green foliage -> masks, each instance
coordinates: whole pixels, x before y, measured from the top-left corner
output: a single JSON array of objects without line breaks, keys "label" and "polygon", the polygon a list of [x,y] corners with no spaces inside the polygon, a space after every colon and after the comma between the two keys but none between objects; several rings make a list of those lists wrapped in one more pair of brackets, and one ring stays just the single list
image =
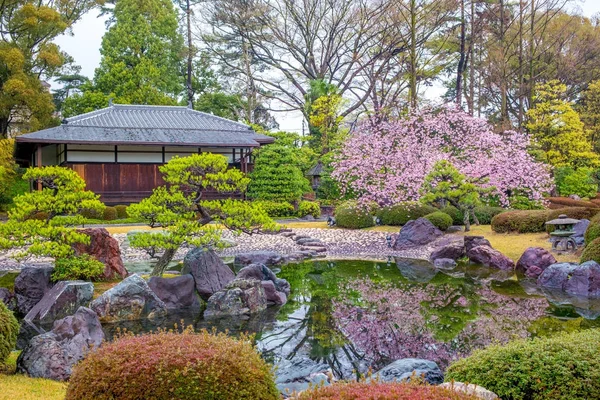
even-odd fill
[{"label": "green foliage", "polygon": [[298,216],[300,217],[304,217],[308,215],[310,215],[316,218],[320,217],[321,213],[321,211],[319,203],[315,202],[307,201],[302,201],[299,203],[298,212]]},{"label": "green foliage", "polygon": [[66,400],[152,399],[159,400],[177,399],[182,400],[210,399],[215,400],[248,399],[278,400],[280,395],[275,385],[271,367],[260,356],[251,344],[251,338],[242,334],[238,341],[223,333],[213,334],[203,331],[196,333],[187,330],[180,334],[166,331],[139,336],[124,336],[111,343],[106,343],[97,350],[90,353],[74,368],[67,391]]},{"label": "green foliage", "polygon": [[451,217],[453,222],[453,225],[463,225],[464,221],[464,216],[462,212],[457,208],[453,206],[449,205],[440,209],[441,212],[445,213]]},{"label": "green foliage", "polygon": [[260,148],[255,160],[254,170],[251,174],[251,181],[248,190],[248,196],[252,199],[261,200],[284,201],[290,202],[299,201],[303,194],[311,191],[309,181],[305,178],[299,166],[298,160],[294,154],[295,148],[278,143],[277,142]]},{"label": "green foliage", "polygon": [[518,210],[516,211],[510,211],[499,214],[492,218],[491,225],[493,231],[499,233],[506,233],[515,232],[522,233],[543,232],[546,230],[545,223],[552,212],[549,210]]},{"label": "green foliage", "polygon": [[268,216],[274,218],[278,218],[289,217],[294,216],[295,212],[293,205],[287,202],[280,202],[264,200],[260,200],[258,201],[254,201],[255,206],[256,205],[266,212]]},{"label": "green foliage", "polygon": [[429,220],[432,224],[442,231],[446,231],[453,223],[452,217],[445,213],[440,211],[436,211],[423,217]]},{"label": "green foliage", "polygon": [[131,247],[142,248],[152,257],[158,258],[162,253],[152,273],[154,275],[161,275],[177,250],[183,245],[198,247],[218,247],[222,246],[220,225],[237,233],[243,232],[250,234],[279,229],[262,208],[250,202],[233,200],[215,201],[203,201],[203,194],[207,191],[216,191],[222,193],[244,192],[250,180],[238,169],[229,169],[226,157],[217,154],[203,153],[181,158],[175,157],[159,168],[167,185],[156,188],[150,196],[139,203],[130,205],[127,210],[131,218],[142,220],[151,227],[162,226],[162,231],[140,232],[131,238]]},{"label": "green foliage", "polygon": [[337,227],[352,229],[360,229],[374,226],[373,216],[366,210],[360,207],[355,203],[349,201],[337,206],[335,210],[335,218]]},{"label": "green foliage", "polygon": [[585,243],[587,244],[589,243],[600,236],[600,214],[597,214],[597,215],[590,219],[590,223],[584,235]]},{"label": "green foliage", "polygon": [[10,353],[14,350],[19,329],[19,325],[17,320],[11,312],[1,300],[0,302],[0,367],[6,362]]},{"label": "green foliage", "polygon": [[526,128],[533,139],[536,147],[535,153],[538,159],[554,166],[589,167],[594,167],[600,165],[600,159],[593,151],[591,142],[584,131],[584,127],[577,113],[572,107],[571,103],[563,99],[567,90],[566,86],[555,80],[546,83],[537,85],[535,90],[534,105],[527,113],[527,120]]},{"label": "green foliage", "polygon": [[219,91],[214,93],[202,93],[194,104],[194,108],[199,111],[205,112],[235,121],[243,120],[244,103],[240,96],[236,94],[227,94]]},{"label": "green foliage", "polygon": [[594,169],[582,167],[574,170],[572,167],[562,167],[554,169],[554,174],[557,188],[560,195],[563,196],[568,196],[574,194],[580,196],[580,197],[591,198],[595,197],[598,191],[598,184],[594,178]]},{"label": "green foliage", "polygon": [[14,140],[10,139],[0,139],[0,209],[7,209],[12,203],[15,196],[25,193],[29,190],[29,185],[20,178],[22,174],[15,163],[14,157],[15,145]]},{"label": "green foliage", "polygon": [[581,121],[584,123],[585,128],[589,133],[591,142],[596,152],[600,151],[600,81],[597,80],[590,83],[587,89],[583,94],[581,98],[581,103],[579,109]]},{"label": "green foliage", "polygon": [[128,214],[127,210],[128,206],[124,205],[117,205],[115,207],[117,214],[117,218],[120,219],[126,219],[129,217]]},{"label": "green foliage", "polygon": [[455,362],[446,371],[445,379],[480,385],[497,394],[500,398],[510,400],[546,400],[557,399],[566,400],[595,398],[600,391],[600,360],[598,354],[600,339],[600,330],[589,330],[581,332],[557,335],[552,337],[529,340],[517,340],[504,346],[494,345],[482,350],[476,351],[470,356]]},{"label": "green foliage", "polygon": [[389,206],[378,210],[377,215],[383,225],[401,226],[406,224],[410,220],[415,220],[437,211],[435,207],[414,202],[404,202]]},{"label": "green foliage", "polygon": [[526,196],[518,195],[514,195],[509,198],[510,209],[521,210],[538,210],[544,208],[543,204],[539,201],[535,201],[530,199]]},{"label": "green foliage", "polygon": [[85,209],[81,210],[81,215],[87,220],[103,220],[104,216],[104,212],[102,209],[102,211],[95,209]]},{"label": "green foliage", "polygon": [[582,253],[580,261],[583,262],[589,261],[591,260],[600,263],[600,237],[596,237],[588,242],[586,237],[586,245]]},{"label": "green foliage", "polygon": [[76,257],[60,259],[56,260],[52,276],[52,280],[56,282],[66,280],[83,280],[85,281],[92,280],[99,277],[104,271],[105,267],[103,263],[87,255],[84,255],[80,257]]},{"label": "green foliage", "polygon": [[103,219],[107,221],[112,221],[117,219],[118,218],[118,214],[116,208],[107,206],[108,207],[105,207],[103,215]]},{"label": "green foliage", "polygon": [[115,98],[114,93],[106,93],[96,90],[91,84],[82,86],[82,92],[71,95],[62,103],[62,115],[66,118],[86,113],[103,108],[107,107],[109,103],[109,98],[113,98],[116,103],[122,104],[126,104],[128,103],[127,99],[121,98]]},{"label": "green foliage", "polygon": [[15,206],[8,214],[8,221],[0,226],[0,248],[5,249],[15,248],[19,249],[13,256],[18,259],[31,255],[51,257],[58,259],[65,259],[73,256],[72,245],[76,243],[89,243],[89,237],[77,231],[74,226],[83,224],[85,220],[81,210],[93,210],[101,214],[105,207],[93,192],[85,190],[85,182],[76,172],[70,169],[55,166],[37,168],[30,168],[22,178],[32,181],[34,185],[41,181],[42,190],[29,192],[16,197],[14,201]]},{"label": "green foliage", "polygon": [[495,216],[506,211],[507,210],[501,207],[483,206],[478,206],[474,208],[474,212],[480,224],[485,225],[489,225],[494,216]]},{"label": "green foliage", "polygon": [[299,395],[298,400],[358,400],[367,399],[390,400],[477,400],[476,396],[471,395],[445,388],[427,385],[418,385],[414,383],[388,383],[374,381],[376,382],[342,382],[327,386],[310,388]]}]

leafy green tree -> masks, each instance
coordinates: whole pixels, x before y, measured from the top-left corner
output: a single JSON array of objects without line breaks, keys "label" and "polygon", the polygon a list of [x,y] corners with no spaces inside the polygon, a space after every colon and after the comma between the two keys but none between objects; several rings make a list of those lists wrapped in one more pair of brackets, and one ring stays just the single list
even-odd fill
[{"label": "leafy green tree", "polygon": [[562,100],[566,90],[566,86],[557,81],[552,81],[537,86],[534,98],[534,107],[527,112],[528,121],[526,127],[533,139],[537,148],[534,151],[541,160],[555,166],[590,167],[598,166],[600,162],[598,155],[593,152],[592,145],[584,130],[584,126],[570,102]]},{"label": "leafy green tree", "polygon": [[255,234],[278,229],[276,225],[263,210],[249,202],[229,199],[209,201],[205,199],[206,192],[215,192],[226,194],[245,191],[249,180],[242,172],[236,169],[228,169],[227,159],[221,155],[203,153],[181,158],[175,157],[159,168],[167,185],[156,188],[150,197],[130,206],[127,211],[130,217],[143,220],[151,227],[161,226],[162,230],[136,233],[131,239],[131,246],[144,249],[151,257],[159,259],[152,272],[152,276],[160,276],[181,246],[218,247],[225,245],[221,239],[223,227],[238,233]]},{"label": "leafy green tree", "polygon": [[596,152],[600,152],[600,80],[590,83],[587,89],[583,94],[578,109],[581,119],[589,133],[590,139]]},{"label": "leafy green tree", "polygon": [[595,197],[598,191],[598,183],[594,178],[594,169],[582,167],[581,168],[575,169],[571,167],[562,167],[554,169],[554,174],[557,188],[560,195],[563,196],[567,196],[575,194],[581,197]]},{"label": "leafy green tree", "polygon": [[85,190],[85,181],[74,171],[66,168],[55,166],[28,169],[22,178],[31,181],[34,186],[41,185],[42,189],[33,191],[17,196],[14,200],[15,207],[9,211],[7,223],[0,224],[0,249],[6,249],[15,248],[20,250],[14,255],[18,260],[31,255],[52,257],[58,260],[76,260],[81,266],[96,261],[86,257],[75,257],[72,245],[78,243],[84,243],[89,244],[90,239],[88,235],[77,231],[75,227],[84,223],[85,219],[82,215],[82,210],[94,210],[101,213],[105,206],[99,200],[99,196],[90,191]]},{"label": "leafy green tree", "polygon": [[471,217],[476,225],[480,225],[474,211],[475,207],[481,204],[481,195],[491,192],[493,188],[485,188],[472,181],[468,180],[466,176],[460,173],[449,161],[442,160],[435,163],[430,173],[425,177],[423,185],[421,189],[421,202],[429,204],[445,201],[462,211],[464,218],[465,231],[470,231]]},{"label": "leafy green tree", "polygon": [[88,82],[81,86],[81,91],[71,95],[64,100],[61,106],[62,115],[66,118],[100,109],[105,107],[109,104],[109,100],[111,97],[116,104],[126,104],[129,102],[124,98],[115,98],[114,93],[107,94],[95,89],[92,83]]}]

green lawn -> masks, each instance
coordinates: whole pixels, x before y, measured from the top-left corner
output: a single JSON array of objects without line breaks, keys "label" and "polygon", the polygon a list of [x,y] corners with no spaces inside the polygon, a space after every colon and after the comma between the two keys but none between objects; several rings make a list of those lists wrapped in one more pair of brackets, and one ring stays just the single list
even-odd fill
[{"label": "green lawn", "polygon": [[66,393],[67,384],[50,380],[37,378],[31,378],[21,374],[15,374],[16,362],[19,352],[12,352],[5,366],[0,367],[0,400],[64,400]]}]

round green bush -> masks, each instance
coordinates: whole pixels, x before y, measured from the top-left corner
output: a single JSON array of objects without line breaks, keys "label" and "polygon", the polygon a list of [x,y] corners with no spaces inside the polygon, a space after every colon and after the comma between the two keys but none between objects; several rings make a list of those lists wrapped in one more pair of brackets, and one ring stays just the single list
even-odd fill
[{"label": "round green bush", "polygon": [[63,280],[92,280],[97,278],[103,274],[105,267],[103,263],[88,255],[86,254],[78,257],[73,257],[61,259],[57,259],[52,273],[52,280],[56,282]]},{"label": "round green bush", "polygon": [[0,299],[0,365],[4,364],[11,352],[14,350],[19,330],[19,325],[12,312],[8,309],[4,303]]},{"label": "round green bush", "polygon": [[383,225],[401,226],[406,224],[410,220],[415,220],[437,211],[439,210],[434,207],[414,202],[406,202],[402,203],[399,203],[392,206],[385,207],[378,211],[377,215],[380,219]]},{"label": "round green bush", "polygon": [[352,203],[346,203],[335,208],[335,217],[337,227],[352,229],[360,229],[374,226],[373,216],[367,211]]},{"label": "round green bush", "polygon": [[445,231],[451,226],[453,222],[452,217],[445,213],[440,211],[436,211],[423,217],[427,219],[440,230]]},{"label": "round green bush", "polygon": [[298,397],[299,400],[361,400],[365,399],[388,400],[474,400],[479,399],[475,396],[436,386],[401,383],[393,383],[373,382],[369,383],[359,382],[342,382],[327,386],[311,388],[301,393]]},{"label": "round green bush", "polygon": [[276,218],[289,217],[294,216],[295,212],[294,206],[287,202],[281,202],[265,200],[255,201],[254,204],[256,204],[266,212],[268,216],[272,218]]},{"label": "round green bush", "polygon": [[600,330],[595,329],[573,333],[561,334],[547,338],[514,341],[504,346],[495,345],[475,352],[469,357],[459,360],[450,365],[445,374],[446,381],[468,382],[482,386],[506,400],[548,400],[557,399],[566,400],[599,398],[600,388]]},{"label": "round green bush", "polygon": [[502,233],[516,232],[521,233],[544,232],[546,229],[545,223],[552,212],[551,210],[515,210],[501,213],[493,217],[491,221],[491,225],[493,232]]},{"label": "round green bush", "polygon": [[103,214],[94,209],[83,209],[82,211],[81,209],[81,214],[84,218],[89,219],[101,219],[103,218]]},{"label": "round green bush", "polygon": [[213,334],[203,331],[195,333],[188,330],[182,333],[161,332],[139,336],[124,336],[111,343],[107,343],[91,353],[74,368],[67,391],[66,400],[106,400],[110,399],[131,400],[143,399],[166,400],[174,399],[183,400],[210,399],[214,400],[247,399],[279,400],[280,395],[275,385],[271,368],[254,349],[248,337],[242,335],[239,341],[223,333]]},{"label": "round green bush", "polygon": [[592,218],[591,217],[590,223],[584,234],[585,243],[588,244],[590,243],[597,238],[600,237],[600,214],[599,214]]},{"label": "round green bush", "polygon": [[116,208],[117,214],[118,219],[124,219],[128,218],[127,207],[129,206],[125,205],[118,205],[114,207]]},{"label": "round green bush", "polygon": [[581,262],[589,261],[592,260],[600,263],[600,237],[598,237],[587,243],[582,253],[581,258]]},{"label": "round green bush", "polygon": [[108,206],[104,209],[103,218],[104,220],[108,221],[112,221],[117,219],[118,217],[118,213],[116,208],[114,207]]},{"label": "round green bush", "polygon": [[300,217],[304,217],[308,215],[315,217],[313,218],[317,218],[321,216],[321,209],[319,203],[315,202],[307,201],[302,201],[299,203],[298,212],[298,216]]},{"label": "round green bush", "polygon": [[454,225],[462,225],[464,224],[463,215],[462,210],[461,212],[458,208],[449,205],[444,207],[440,209],[440,211],[448,215],[452,218],[453,224]]}]

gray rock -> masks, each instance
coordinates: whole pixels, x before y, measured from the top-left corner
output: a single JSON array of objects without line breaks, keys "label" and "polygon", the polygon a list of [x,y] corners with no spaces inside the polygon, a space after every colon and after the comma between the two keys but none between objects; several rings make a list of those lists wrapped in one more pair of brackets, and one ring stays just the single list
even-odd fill
[{"label": "gray rock", "polygon": [[330,366],[328,364],[315,361],[309,358],[302,357],[289,360],[285,359],[277,365],[277,375],[275,383],[281,393],[287,393],[300,392],[309,388],[309,386],[317,384],[330,385],[329,376],[332,375]]},{"label": "gray rock", "polygon": [[70,377],[74,365],[85,357],[88,351],[101,345],[104,335],[99,319],[93,311],[84,307],[80,307],[75,314],[55,322],[52,331],[34,337],[23,350],[17,361],[17,370],[35,378],[43,378],[64,381]]},{"label": "gray rock", "polygon": [[433,264],[435,268],[442,269],[452,269],[456,267],[457,265],[456,261],[452,259],[444,258],[439,258],[434,260]]},{"label": "gray rock", "polygon": [[[556,260],[552,254],[544,248],[538,247],[531,247],[526,249],[522,256],[518,259],[516,266],[516,270],[526,273],[527,276],[533,276],[537,277],[545,269],[549,266],[556,263]],[[528,273],[528,271],[533,267],[537,267],[537,268]]]},{"label": "gray rock", "polygon": [[277,290],[273,281],[268,280],[260,282],[264,291],[267,302],[267,305],[271,304],[278,305],[284,305],[287,301],[287,297],[284,293]]},{"label": "gray rock", "polygon": [[275,274],[266,265],[262,264],[256,263],[247,266],[241,269],[236,276],[236,279],[255,279],[260,281],[269,280],[274,282],[277,278]]},{"label": "gray rock", "polygon": [[446,231],[446,233],[452,233],[461,232],[463,231],[463,227],[461,226],[455,225],[451,225]]},{"label": "gray rock", "polygon": [[496,394],[480,386],[473,384],[468,384],[460,382],[454,381],[452,382],[446,382],[441,384],[440,387],[447,388],[455,392],[459,392],[474,396],[479,399],[484,400],[495,400],[500,398]]},{"label": "gray rock", "polygon": [[429,360],[410,358],[396,360],[382,369],[375,373],[371,379],[378,380],[382,382],[401,382],[410,381],[413,376],[424,379],[428,384],[437,385],[442,383],[444,378],[443,373],[435,362]]},{"label": "gray rock", "polygon": [[408,221],[401,229],[400,232],[397,236],[393,248],[396,250],[403,250],[425,245],[431,243],[444,234],[428,220],[424,218],[418,218],[420,219]]},{"label": "gray rock", "polygon": [[91,282],[75,281],[60,281],[51,288],[44,296],[30,311],[25,317],[25,320],[45,325],[50,324],[57,320],[73,314],[82,306],[87,306],[92,299],[94,291],[94,287]]},{"label": "gray rock", "polygon": [[405,278],[413,282],[425,283],[431,281],[438,272],[432,263],[425,260],[411,259],[396,257],[395,259],[397,267]]},{"label": "gray rock", "polygon": [[575,241],[578,246],[583,246],[585,243],[584,235],[590,223],[590,220],[586,219],[582,219],[576,224],[575,224],[573,228],[575,233],[571,236]]},{"label": "gray rock", "polygon": [[14,285],[15,296],[17,301],[17,309],[18,313],[24,316],[44,297],[45,293],[49,291],[53,285],[51,281],[51,275],[53,271],[53,266],[37,267],[26,267],[22,268],[20,273],[15,280]]},{"label": "gray rock", "polygon": [[20,325],[19,332],[17,338],[16,348],[19,350],[23,350],[27,345],[32,338],[39,335],[46,333],[46,330],[39,326],[31,322],[26,320],[22,320]]},{"label": "gray rock", "polygon": [[430,260],[433,262],[438,259],[450,259],[455,261],[465,255],[465,248],[464,239],[461,237],[446,240],[446,238],[442,239],[443,243],[436,243],[436,247],[433,251],[430,256]]},{"label": "gray rock", "polygon": [[175,310],[195,308],[200,308],[200,302],[196,293],[195,282],[191,274],[187,274],[173,278],[151,277],[148,282],[148,285],[160,300],[164,302],[168,310]]},{"label": "gray rock", "polygon": [[503,270],[510,270],[514,269],[514,262],[510,259],[498,251],[486,245],[482,245],[471,248],[467,253],[469,260],[475,263],[481,264],[487,267],[495,268]]},{"label": "gray rock", "polygon": [[572,263],[559,263],[549,266],[539,277],[537,282],[542,288],[560,290],[572,296],[579,296],[589,298],[596,298],[600,297],[600,265],[592,260],[579,265]]},{"label": "gray rock", "polygon": [[485,246],[492,247],[490,242],[482,236],[465,236],[464,238],[465,250],[467,253],[473,248],[479,246]]},{"label": "gray rock", "polygon": [[128,277],[112,288],[102,294],[90,304],[90,308],[96,312],[101,322],[112,322],[136,320],[147,318],[151,319],[163,317],[167,314],[167,308],[163,301],[158,298],[155,293],[151,290],[146,281],[136,274],[133,274]]},{"label": "gray rock", "polygon": [[558,289],[563,290],[563,286],[565,282],[569,279],[571,274],[578,265],[575,263],[557,263],[547,267],[541,275],[539,276],[537,281],[538,285],[544,288],[554,289]]},{"label": "gray rock", "polygon": [[234,266],[237,268],[246,266],[252,264],[263,264],[269,267],[281,265],[285,262],[285,257],[277,252],[267,251],[257,251],[255,252],[250,252],[236,255],[234,261]]},{"label": "gray rock", "polygon": [[208,300],[210,296],[217,292],[224,287],[234,279],[235,275],[229,266],[226,265],[212,249],[194,248],[187,253],[184,259],[183,265],[182,274],[191,274],[195,282],[195,286],[198,293],[203,300]]},{"label": "gray rock", "polygon": [[204,316],[207,317],[214,317],[234,315],[247,315],[256,313],[265,310],[267,306],[267,299],[261,281],[253,279],[236,279],[230,283],[224,288],[214,294],[209,298]]}]

